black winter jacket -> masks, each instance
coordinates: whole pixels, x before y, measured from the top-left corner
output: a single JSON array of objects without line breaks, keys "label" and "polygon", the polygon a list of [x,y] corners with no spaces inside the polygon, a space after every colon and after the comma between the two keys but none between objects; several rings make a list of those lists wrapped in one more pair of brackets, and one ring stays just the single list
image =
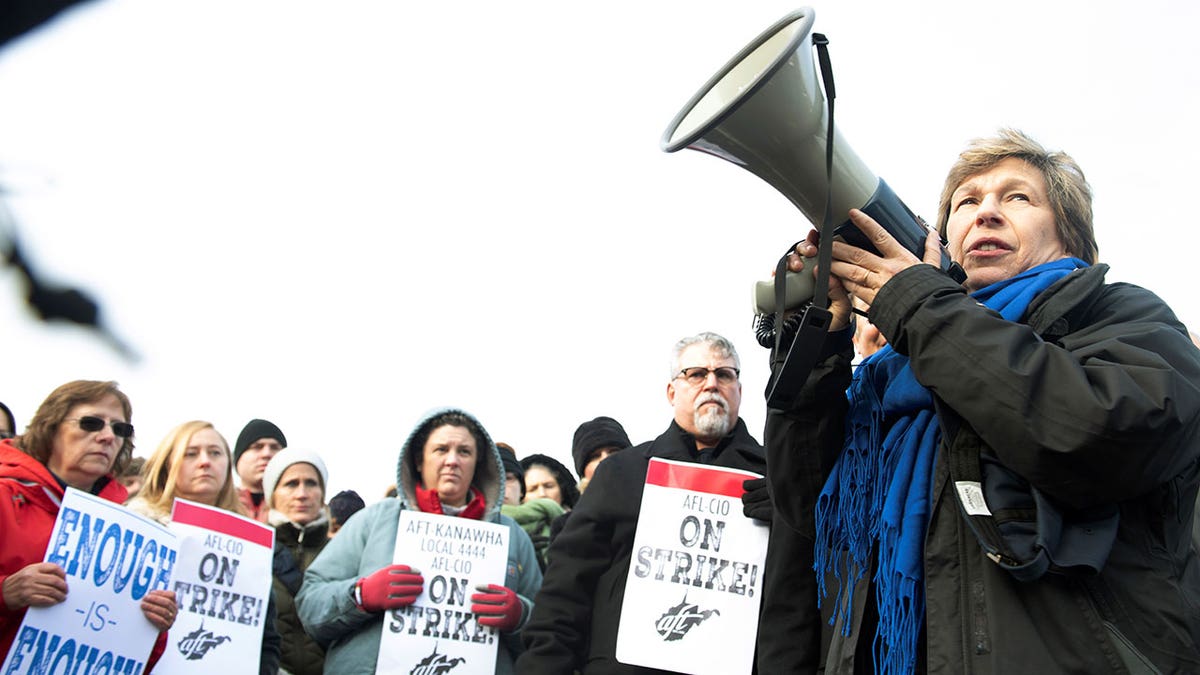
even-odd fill
[{"label": "black winter jacket", "polygon": [[[615,657],[617,631],[648,465],[651,457],[694,462],[695,441],[674,422],[655,440],[612,455],[601,463],[563,530],[552,543],[542,589],[535,598],[533,615],[521,634],[527,650],[517,660],[517,672],[532,675],[579,672],[589,675],[617,673],[656,673],[662,671],[620,664]],[[740,418],[735,428],[719,445],[713,466],[741,469],[761,473],[765,471],[765,455],[762,446],[752,438]]]},{"label": "black winter jacket", "polygon": [[328,542],[328,521],[323,517],[316,522],[300,527],[288,522],[277,525],[273,559],[273,592],[278,608],[276,625],[281,638],[281,668],[294,675],[318,675],[324,671],[324,649],[306,633],[297,613],[295,598],[302,584],[304,573]]},{"label": "black winter jacket", "polygon": [[[897,351],[908,356],[916,379],[933,392],[943,434],[934,477],[934,504],[924,549],[926,597],[924,643],[917,669],[931,673],[1003,675],[1011,673],[1200,673],[1200,565],[1189,541],[1200,473],[1200,355],[1172,311],[1151,292],[1126,284],[1104,284],[1105,265],[1075,271],[1037,297],[1020,323],[1008,322],[981,305],[934,268],[922,265],[905,270],[881,288],[869,316]],[[1019,582],[989,559],[964,518],[946,461],[953,451],[990,455],[1052,500],[1064,513],[1113,505],[1120,512],[1116,538],[1104,568],[1094,577],[1051,572],[1033,582]],[[807,534],[813,532],[813,505],[842,445],[850,358],[849,333],[832,335],[794,410],[769,412],[766,436],[776,514]],[[874,628],[861,624],[873,597],[869,572],[854,593],[854,622],[848,639],[835,632],[826,673],[871,673],[870,646]]]}]

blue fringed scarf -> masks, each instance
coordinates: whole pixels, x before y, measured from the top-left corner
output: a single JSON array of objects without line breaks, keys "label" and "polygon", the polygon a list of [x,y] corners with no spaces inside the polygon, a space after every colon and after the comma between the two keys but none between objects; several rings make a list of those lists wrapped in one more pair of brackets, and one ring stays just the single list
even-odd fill
[{"label": "blue fringed scarf", "polygon": [[[839,584],[833,621],[842,618],[842,634],[849,637],[852,625],[852,589],[871,565],[869,557],[874,551],[876,572],[873,578],[879,619],[873,645],[875,672],[885,674],[912,673],[915,668],[919,637],[924,617],[923,543],[929,520],[933,471],[940,434],[931,393],[913,377],[909,360],[887,346],[861,363],[847,392],[850,404],[847,417],[845,445],[821,493],[816,510],[817,537],[814,566],[820,581],[822,598],[826,596],[825,573],[832,571]],[[1019,321],[1035,296],[1072,271],[1088,265],[1075,257],[1049,262],[975,292],[972,296],[1010,321]]]}]

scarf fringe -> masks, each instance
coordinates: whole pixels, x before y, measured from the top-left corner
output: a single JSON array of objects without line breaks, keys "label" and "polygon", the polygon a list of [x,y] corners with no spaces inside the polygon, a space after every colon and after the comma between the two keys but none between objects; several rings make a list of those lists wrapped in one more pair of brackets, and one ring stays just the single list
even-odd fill
[{"label": "scarf fringe", "polygon": [[[853,590],[871,565],[880,617],[872,647],[877,673],[908,673],[915,670],[919,639],[925,616],[924,575],[924,542],[932,501],[931,487],[940,432],[934,411],[932,393],[917,381],[908,358],[886,346],[861,363],[847,392],[850,405],[846,420],[846,443],[817,501],[814,569],[818,575],[819,601],[827,596],[826,578],[831,571],[839,586],[831,625],[842,620],[842,634],[849,637],[853,624]],[[1019,321],[1035,296],[1086,263],[1073,257],[1049,262],[975,292],[973,297],[1009,321]]]},{"label": "scarf fringe", "polygon": [[[877,598],[880,610],[880,624],[872,645],[876,675],[900,675],[914,672],[916,668],[917,645],[925,609],[923,594],[917,594],[914,580],[904,579],[899,582],[900,597],[888,596],[891,606],[886,610],[880,598],[883,594],[883,587],[877,587]],[[892,630],[884,630],[886,625]]]}]

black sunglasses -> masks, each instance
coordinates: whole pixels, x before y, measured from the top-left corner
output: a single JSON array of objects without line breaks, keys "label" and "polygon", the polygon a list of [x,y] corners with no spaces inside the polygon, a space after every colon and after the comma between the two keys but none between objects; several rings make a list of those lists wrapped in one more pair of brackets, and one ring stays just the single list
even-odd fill
[{"label": "black sunglasses", "polygon": [[111,426],[114,435],[123,438],[133,437],[134,429],[133,425],[125,422],[115,421],[108,422],[101,418],[93,416],[83,416],[73,420],[78,422],[80,428],[85,431],[90,432],[97,432],[102,430],[107,424]]}]

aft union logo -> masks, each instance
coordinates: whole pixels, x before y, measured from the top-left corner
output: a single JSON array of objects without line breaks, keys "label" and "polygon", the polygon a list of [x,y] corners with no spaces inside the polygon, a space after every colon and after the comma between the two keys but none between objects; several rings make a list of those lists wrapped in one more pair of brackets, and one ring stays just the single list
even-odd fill
[{"label": "aft union logo", "polygon": [[202,622],[198,629],[184,636],[177,644],[180,653],[188,660],[200,660],[213,648],[231,639],[227,636],[217,636],[213,632],[205,630]]},{"label": "aft union logo", "polygon": [[700,610],[698,606],[687,602],[686,593],[683,601],[667,610],[655,623],[655,629],[663,637],[664,641],[676,641],[681,639],[695,626],[715,615],[720,616],[719,610]]},{"label": "aft union logo", "polygon": [[443,654],[438,654],[435,647],[433,653],[421,661],[410,671],[410,675],[444,675],[460,664],[465,663],[465,658],[450,658]]}]

